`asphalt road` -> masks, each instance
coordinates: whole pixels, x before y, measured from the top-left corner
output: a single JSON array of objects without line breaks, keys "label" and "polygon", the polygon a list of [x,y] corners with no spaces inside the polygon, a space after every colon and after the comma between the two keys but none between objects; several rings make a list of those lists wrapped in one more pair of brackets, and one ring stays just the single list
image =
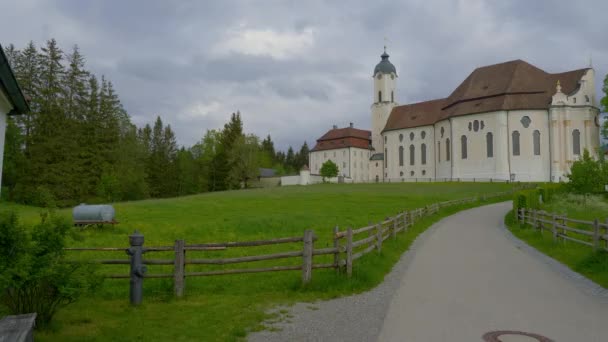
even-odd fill
[{"label": "asphalt road", "polygon": [[[289,318],[272,325],[279,331],[262,331],[249,336],[249,341],[460,341],[464,342],[481,341],[485,333],[499,330],[518,331],[542,335],[554,341],[608,341],[608,292],[519,241],[503,229],[503,218],[511,206],[510,201],[464,211],[444,219],[422,234],[394,268],[381,285],[366,293],[313,304],[302,303],[287,309]],[[502,337],[502,341],[538,341],[529,337],[510,334]]]}]

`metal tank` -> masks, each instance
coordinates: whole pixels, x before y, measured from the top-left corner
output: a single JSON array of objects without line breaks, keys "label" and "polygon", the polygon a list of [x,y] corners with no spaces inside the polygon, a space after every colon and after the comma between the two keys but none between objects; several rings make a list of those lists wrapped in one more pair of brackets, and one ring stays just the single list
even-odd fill
[{"label": "metal tank", "polygon": [[73,219],[75,224],[79,224],[112,223],[116,223],[115,218],[115,209],[110,205],[93,205],[81,204],[73,208]]}]

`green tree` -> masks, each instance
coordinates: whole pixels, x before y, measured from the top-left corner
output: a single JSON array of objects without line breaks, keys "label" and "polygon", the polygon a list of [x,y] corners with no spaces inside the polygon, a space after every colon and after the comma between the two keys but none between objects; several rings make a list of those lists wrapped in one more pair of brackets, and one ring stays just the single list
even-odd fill
[{"label": "green tree", "polygon": [[581,159],[573,163],[567,176],[569,180],[567,186],[572,192],[584,194],[589,193],[600,193],[604,192],[604,185],[608,183],[608,163],[602,159],[600,160],[594,160],[590,155],[589,151],[586,148]]},{"label": "green tree", "polygon": [[251,181],[259,175],[259,140],[255,135],[239,136],[231,148],[228,161],[231,166],[229,174],[229,182],[232,184],[237,184],[245,188],[248,188]]},{"label": "green tree", "polygon": [[222,190],[239,188],[240,184],[233,179],[235,178],[229,178],[229,173],[233,166],[229,159],[232,147],[239,138],[243,136],[243,124],[240,113],[237,110],[237,113],[233,113],[228,123],[225,124],[221,134],[220,147],[215,156],[216,177],[214,190]]},{"label": "green tree", "polygon": [[339,172],[338,166],[331,160],[327,160],[327,161],[323,163],[320,170],[320,174],[323,178],[324,183],[326,180],[326,178],[330,178],[337,177]]}]

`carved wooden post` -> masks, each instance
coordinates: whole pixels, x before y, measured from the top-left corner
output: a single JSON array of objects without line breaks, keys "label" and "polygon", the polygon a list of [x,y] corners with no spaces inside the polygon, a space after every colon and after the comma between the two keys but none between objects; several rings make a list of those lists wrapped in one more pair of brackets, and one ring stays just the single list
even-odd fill
[{"label": "carved wooden post", "polygon": [[174,290],[175,296],[179,298],[183,296],[184,292],[185,282],[185,240],[176,240],[174,247],[175,256],[174,263]]},{"label": "carved wooden post", "polygon": [[333,261],[337,272],[339,273],[340,269],[339,261],[339,252],[340,254],[339,247],[339,239],[337,235],[339,232],[339,227],[335,226],[333,230],[333,247],[336,248],[336,252],[334,252],[334,257]]},{"label": "carved wooden post", "polygon": [[314,235],[312,230],[306,230],[304,234],[303,249],[303,257],[302,278],[303,284],[307,284],[311,281],[312,277],[313,250],[314,248],[313,243],[313,239]]},{"label": "carved wooden post", "polygon": [[592,245],[593,251],[597,251],[599,249],[600,241],[600,232],[599,219],[596,218],[594,221],[593,226],[594,230],[593,231],[593,247]]},{"label": "carved wooden post", "polygon": [[349,279],[352,275],[353,263],[353,235],[352,228],[348,226],[347,230],[346,241],[346,268],[347,276]]},{"label": "carved wooden post", "polygon": [[144,242],[144,236],[139,231],[135,230],[133,234],[129,235],[130,248],[125,251],[130,257],[130,303],[133,305],[140,305],[143,299],[143,279],[147,269],[143,262],[143,256],[144,250],[143,246]]}]

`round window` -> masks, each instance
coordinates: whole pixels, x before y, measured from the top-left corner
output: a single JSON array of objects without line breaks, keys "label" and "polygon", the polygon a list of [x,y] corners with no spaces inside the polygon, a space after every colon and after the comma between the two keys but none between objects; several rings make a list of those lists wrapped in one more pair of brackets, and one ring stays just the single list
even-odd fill
[{"label": "round window", "polygon": [[424,139],[425,139],[426,133],[427,132],[423,131],[421,133],[421,138]]},{"label": "round window", "polygon": [[412,176],[414,176],[415,172],[413,171],[411,171],[410,174]]},{"label": "round window", "polygon": [[411,132],[410,135],[410,140],[414,140],[414,136],[415,136],[413,132]]},{"label": "round window", "polygon": [[399,134],[399,141],[402,142],[403,140],[403,134]]},{"label": "round window", "polygon": [[472,129],[472,124],[470,121],[468,124],[468,130],[471,131]]},{"label": "round window", "polygon": [[379,81],[382,77],[382,74],[380,73],[378,73],[377,78]]},{"label": "round window", "polygon": [[475,132],[479,131],[479,122],[478,120],[474,120],[473,124],[473,128]]},{"label": "round window", "polygon": [[440,134],[441,132],[441,138],[443,138],[445,130],[444,127],[441,127]]}]

